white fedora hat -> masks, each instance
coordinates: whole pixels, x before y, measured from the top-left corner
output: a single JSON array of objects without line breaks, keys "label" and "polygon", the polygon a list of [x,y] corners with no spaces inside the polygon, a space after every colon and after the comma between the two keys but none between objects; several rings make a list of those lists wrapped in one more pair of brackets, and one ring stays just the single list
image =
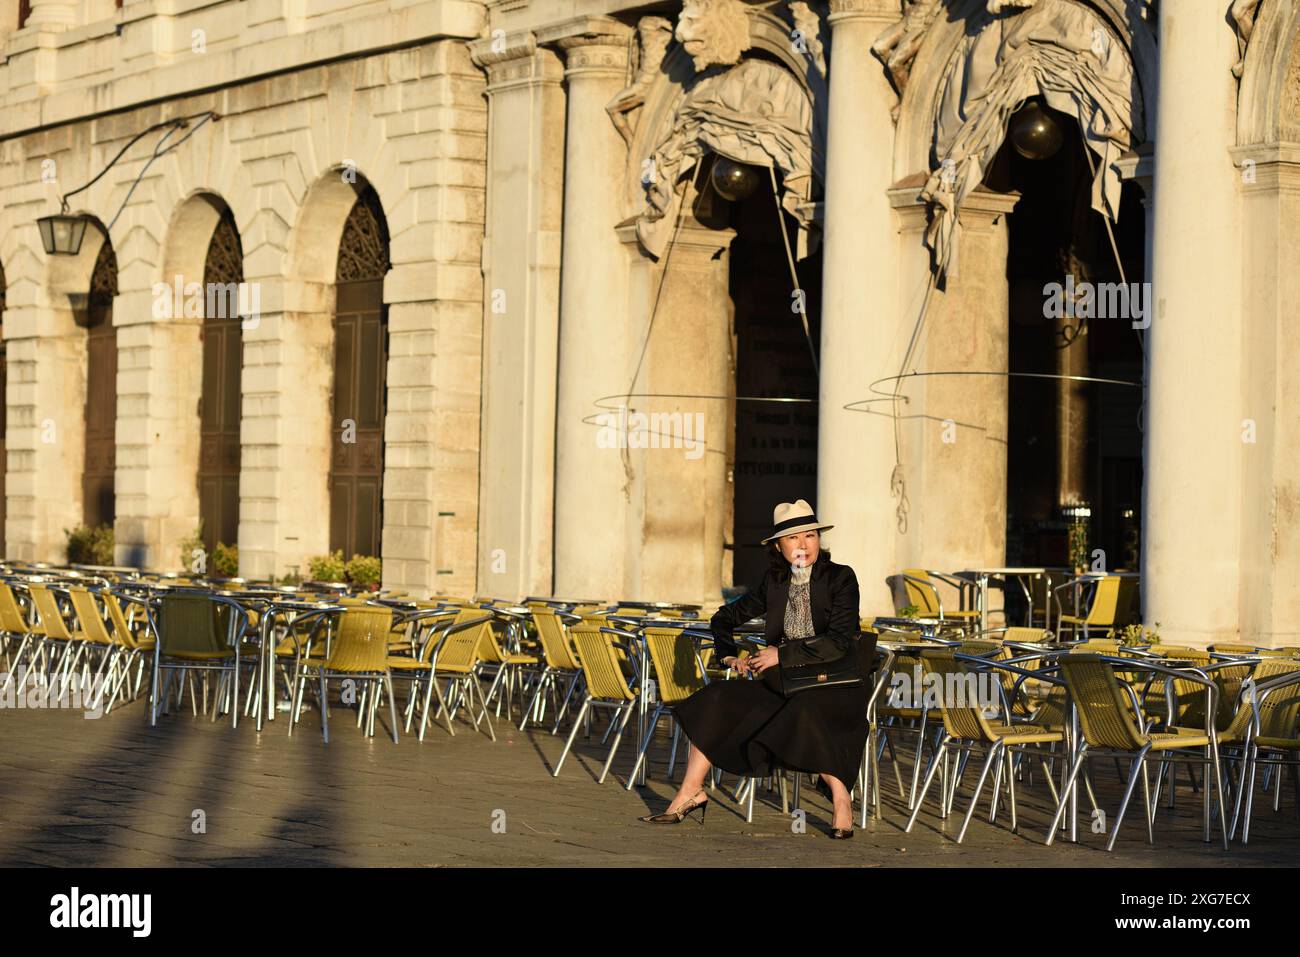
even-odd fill
[{"label": "white fedora hat", "polygon": [[783,536],[811,530],[823,530],[833,528],[833,525],[818,522],[812,507],[807,501],[800,499],[793,503],[780,503],[774,510],[774,526],[772,534],[759,543],[765,544]]}]

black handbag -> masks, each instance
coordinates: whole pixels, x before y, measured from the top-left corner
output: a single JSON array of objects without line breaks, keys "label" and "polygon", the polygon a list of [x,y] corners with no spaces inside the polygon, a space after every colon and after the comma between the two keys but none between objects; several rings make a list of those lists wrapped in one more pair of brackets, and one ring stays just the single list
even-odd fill
[{"label": "black handbag", "polygon": [[[800,692],[815,688],[862,686],[864,680],[861,665],[863,654],[874,658],[874,635],[868,635],[869,647],[864,648],[861,635],[852,640],[848,652],[838,658],[801,665],[780,668],[782,688],[782,693],[787,697]],[[830,644],[827,638],[812,638],[809,642]]]}]

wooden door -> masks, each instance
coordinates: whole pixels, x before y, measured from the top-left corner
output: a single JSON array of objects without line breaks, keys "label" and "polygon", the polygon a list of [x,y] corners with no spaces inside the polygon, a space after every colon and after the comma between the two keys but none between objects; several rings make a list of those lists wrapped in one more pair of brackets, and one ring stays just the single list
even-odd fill
[{"label": "wooden door", "polygon": [[[204,547],[211,554],[218,543],[232,545],[237,542],[239,514],[240,442],[242,348],[241,321],[228,296],[215,299],[228,308],[206,309],[202,330],[202,388],[200,404],[200,452],[197,478]],[[204,273],[205,291],[217,284],[228,286],[242,282],[242,251],[238,234],[232,219],[227,213],[219,221],[208,247]]]},{"label": "wooden door", "polygon": [[83,474],[83,521],[90,526],[113,523],[115,516],[115,493],[114,489],[117,355],[116,334],[112,320],[113,298],[117,292],[116,261],[111,247],[105,241],[94,268],[85,317],[87,333],[87,383],[84,415],[85,431],[85,456]]},{"label": "wooden door", "polygon": [[377,196],[368,187],[359,197],[350,214],[341,240],[336,279],[334,374],[330,487],[330,550],[341,549],[346,559],[355,554],[380,556],[382,531],[383,431],[386,402],[387,333],[382,277],[389,267],[386,229]]}]

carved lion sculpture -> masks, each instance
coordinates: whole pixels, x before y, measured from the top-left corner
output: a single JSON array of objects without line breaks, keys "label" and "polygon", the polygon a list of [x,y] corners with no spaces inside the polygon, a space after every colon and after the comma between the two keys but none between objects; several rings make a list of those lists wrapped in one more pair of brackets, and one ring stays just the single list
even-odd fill
[{"label": "carved lion sculpture", "polygon": [[702,72],[714,65],[733,65],[739,62],[742,53],[750,47],[749,24],[745,6],[740,0],[685,0],[675,31],[676,38],[692,58],[696,70]]}]

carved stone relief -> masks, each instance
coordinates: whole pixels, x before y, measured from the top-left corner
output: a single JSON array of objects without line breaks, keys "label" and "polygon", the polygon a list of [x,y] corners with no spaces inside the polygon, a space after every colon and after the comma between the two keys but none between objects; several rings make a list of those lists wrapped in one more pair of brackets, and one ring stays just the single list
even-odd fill
[{"label": "carved stone relief", "polygon": [[938,270],[956,275],[955,249],[961,231],[957,213],[965,197],[978,185],[1003,140],[1008,119],[1028,97],[1041,96],[1051,108],[1076,117],[1088,148],[1099,157],[1092,189],[1092,207],[1112,220],[1117,219],[1121,184],[1118,158],[1146,136],[1141,104],[1133,100],[1134,68],[1125,48],[1091,9],[1069,0],[1034,0],[1033,4],[1010,17],[985,11],[972,17],[965,36],[945,68],[936,115],[934,149],[936,165],[920,195],[935,211],[925,238],[935,253]]},{"label": "carved stone relief", "polygon": [[696,71],[703,72],[713,65],[733,65],[739,62],[742,54],[750,48],[749,23],[745,5],[739,0],[685,0],[675,31],[676,38],[692,58]]},{"label": "carved stone relief", "polygon": [[634,56],[634,76],[632,82],[605,107],[612,121],[625,142],[630,145],[634,130],[632,114],[645,103],[645,94],[659,74],[664,57],[673,38],[673,24],[668,20],[657,15],[640,18],[637,27],[637,40]]},{"label": "carved stone relief", "polygon": [[1229,13],[1238,37],[1239,58],[1232,70],[1233,75],[1240,79],[1243,71],[1246,52],[1262,0],[1233,0]]},{"label": "carved stone relief", "polygon": [[[636,236],[644,249],[659,257],[671,240],[681,200],[683,180],[709,151],[780,175],[780,204],[798,221],[798,256],[805,256],[814,245],[809,236],[815,214],[814,188],[824,179],[822,129],[815,119],[811,90],[823,89],[827,63],[820,1],[792,0],[779,19],[774,9],[752,14],[740,0],[686,0],[675,30],[661,17],[646,17],[639,21],[635,79],[606,106],[612,121],[630,147],[645,151],[640,172],[646,205],[636,218]],[[792,61],[803,60],[799,72],[766,58],[742,57],[757,41],[771,46],[773,25],[788,44]],[[646,103],[655,82],[675,84],[683,92],[670,113]],[[751,35],[752,16],[767,17],[765,41],[761,31]],[[655,112],[654,127],[635,134],[647,109]],[[681,45],[673,55],[675,75],[665,62],[672,37]]]}]

